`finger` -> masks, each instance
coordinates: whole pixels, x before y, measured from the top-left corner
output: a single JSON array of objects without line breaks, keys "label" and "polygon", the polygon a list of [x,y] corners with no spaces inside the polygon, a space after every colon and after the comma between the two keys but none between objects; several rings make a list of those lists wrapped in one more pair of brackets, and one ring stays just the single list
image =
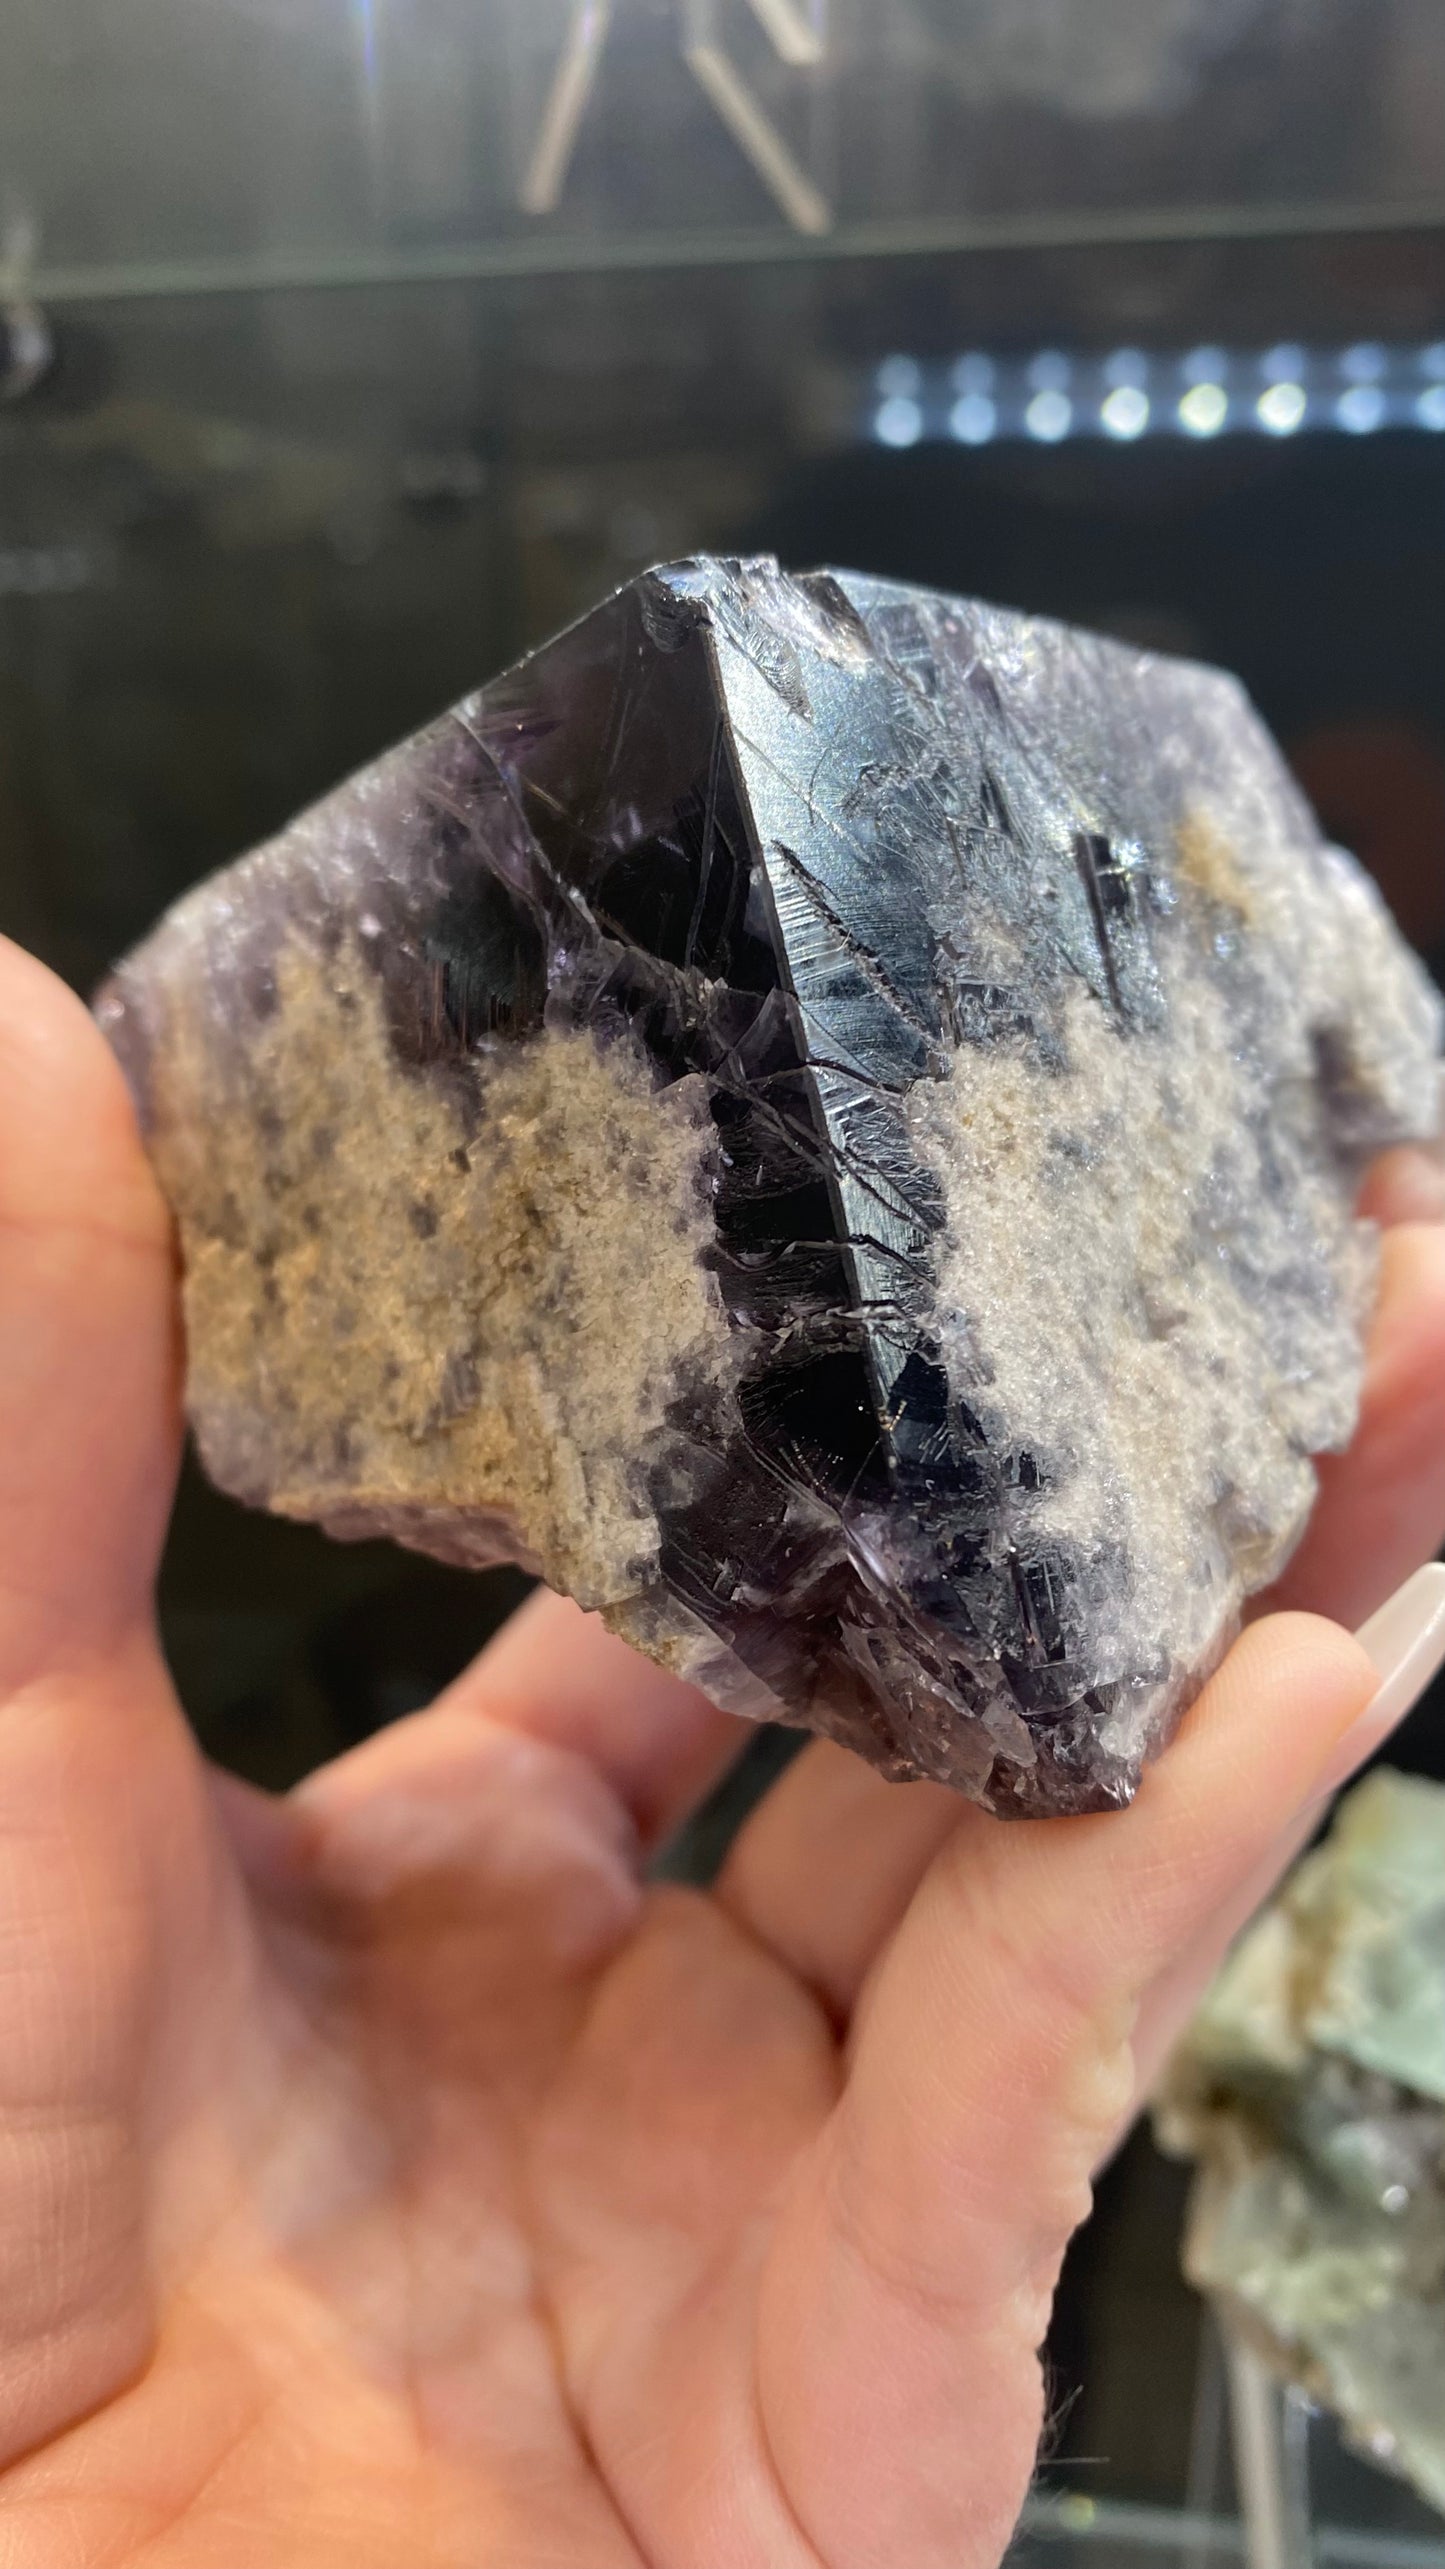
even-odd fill
[{"label": "finger", "polygon": [[1445,1222],[1445,1143],[1429,1147],[1412,1146],[1395,1149],[1383,1155],[1370,1170],[1360,1202],[1361,1215],[1386,1227],[1409,1222]]},{"label": "finger", "polygon": [[169,1223],[145,1159],[121,1072],[85,1008],[51,973],[13,945],[0,939],[0,1687],[12,1688],[40,1669],[105,1644],[147,1610],[172,1490],[179,1440],[178,1367]]},{"label": "finger", "polygon": [[[846,2094],[799,2178],[767,2273],[759,2358],[776,2459],[817,2551],[865,2564],[908,2556],[916,2569],[983,2557],[958,2462],[958,2418],[1016,2462],[1022,2487],[1041,2411],[1036,2352],[1063,2244],[1087,2210],[1089,2172],[1135,2091],[1130,2036],[1140,1994],[1223,1906],[1316,1792],[1334,1747],[1377,1690],[1375,1672],[1358,1643],[1310,1618],[1278,1617],[1256,1626],[1238,1645],[1127,1812],[1001,1827],[965,1809],[888,1947],[860,2010]],[[820,2437],[839,2455],[908,2451],[908,2474],[810,2472]]]},{"label": "finger", "polygon": [[1235,1937],[1274,1891],[1315,1833],[1333,1797],[1382,1748],[1445,1663],[1445,1566],[1432,1564],[1421,1569],[1356,1635],[1375,1668],[1381,1686],[1364,1716],[1343,1739],[1316,1800],[1296,1816],[1223,1907],[1145,1993],[1133,2042],[1141,2096],[1148,2093],[1160,2068],[1222,1962]]},{"label": "finger", "polygon": [[1381,1283],[1357,1431],[1347,1455],[1322,1460],[1318,1503],[1302,1545],[1265,1607],[1318,1612],[1349,1625],[1358,1624],[1383,1603],[1415,1568],[1438,1551],[1445,1532],[1445,1226],[1410,1224],[1389,1232],[1383,1243]]},{"label": "finger", "polygon": [[[1297,1604],[1327,1609],[1336,1598],[1343,1613],[1376,1607],[1395,1572],[1434,1548],[1444,1519],[1432,1446],[1445,1418],[1445,1331],[1440,1253],[1417,1236],[1387,1244],[1383,1288],[1357,1439],[1348,1458],[1326,1467],[1318,1519],[1282,1590]],[[1323,1800],[1290,1825],[1251,1876],[1144,1998],[1135,2043],[1141,2091],[1146,2092],[1238,1933],[1274,1890],[1313,1835],[1327,1805]],[[1398,1213],[1417,1161],[1430,1170],[1428,1154],[1391,1153],[1373,1174],[1375,1218],[1386,1218],[1391,1191]],[[1358,1747],[1354,1765],[1375,1752],[1394,1723],[1387,1716]],[[1422,1571],[1417,1584],[1437,1596],[1445,1572]],[[1359,1637],[1376,1658],[1390,1635],[1374,1636],[1368,1624]],[[1416,1698],[1416,1685],[1393,1711],[1397,1720]]]},{"label": "finger", "polygon": [[1122,2138],[1134,2121],[1136,2104],[1149,2096],[1164,2064],[1209,1988],[1235,1939],[1271,1896],[1313,1838],[1326,1805],[1323,1801],[1297,1816],[1237,1887],[1219,1911],[1158,1976],[1141,1997],[1132,2044],[1136,2089],[1109,2141],[1109,2147]]},{"label": "finger", "polygon": [[957,1793],[939,1784],[890,1782],[842,1747],[819,1741],[799,1756],[740,1830],[714,1889],[720,1905],[816,1993],[839,2024],[846,2022],[877,1953],[900,1921],[928,1866],[958,1824],[964,1808]]},{"label": "finger", "polygon": [[570,1601],[540,1590],[510,1620],[488,1648],[440,1700],[440,1707],[462,1710],[581,1756],[606,1779],[631,1814],[645,1844],[654,1844],[676,1825],[727,1769],[753,1731],[750,1722],[719,1710],[701,1692],[637,1653]]},{"label": "finger", "polygon": [[[1285,1605],[1348,1623],[1362,1621],[1434,1550],[1445,1530],[1445,1228],[1410,1226],[1383,1243],[1381,1286],[1356,1435],[1348,1456],[1324,1461],[1316,1517],[1283,1586],[1257,1604],[1259,1616]],[[837,2016],[846,2017],[875,1957],[959,1813],[956,1798],[922,1787],[889,1785],[840,1751],[819,1747],[800,1757],[741,1832],[717,1885],[722,1904],[816,1990]]]}]

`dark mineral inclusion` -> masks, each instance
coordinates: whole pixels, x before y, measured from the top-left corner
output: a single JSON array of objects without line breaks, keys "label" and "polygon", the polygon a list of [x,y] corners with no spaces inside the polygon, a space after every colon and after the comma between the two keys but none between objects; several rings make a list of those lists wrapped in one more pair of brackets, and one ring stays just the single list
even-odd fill
[{"label": "dark mineral inclusion", "polygon": [[1002,1812],[1071,1812],[1121,1802],[1303,1526],[1316,1486],[1309,1456],[1347,1441],[1356,1405],[1373,1248],[1351,1205],[1366,1157],[1438,1124],[1440,1004],[1353,862],[1329,849],[1233,681],[1042,621],[860,576],[703,559],[650,573],[180,904],[109,985],[100,1011],[130,1075],[184,1245],[191,1415],[211,1474],[245,1500],[473,1562],[518,1556],[726,1704],[828,1730],[894,1774],[938,1776]]}]

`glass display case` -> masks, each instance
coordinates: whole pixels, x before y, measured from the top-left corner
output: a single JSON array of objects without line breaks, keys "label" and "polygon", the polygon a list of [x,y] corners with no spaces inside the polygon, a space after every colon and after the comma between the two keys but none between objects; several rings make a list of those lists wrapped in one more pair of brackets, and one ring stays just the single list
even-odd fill
[{"label": "glass display case", "polygon": [[1318,2569],[1437,2569],[1445,2555],[1445,2535],[1435,2514],[1342,2446],[1333,2424],[1299,2393],[1279,2388],[1245,2348],[1226,2346],[1207,2317],[1201,2324],[1186,2487],[1175,2504],[1149,2503],[1087,2485],[1089,2474],[1063,2472],[1036,2491],[1009,2559],[1008,2569],[1092,2569],[1106,2560],[1120,2569]]},{"label": "glass display case", "polygon": [[[1435,0],[452,0],[448,0],[14,0],[0,15],[0,923],[86,988],[179,890],[653,558],[763,548],[991,595],[1239,668],[1332,828],[1370,861],[1423,952],[1445,955],[1445,13]],[[1224,2357],[1177,2271],[1184,2178],[1135,2137],[1071,2257],[1056,2328],[1054,2449],[1012,2557],[1017,2569],[1422,2569],[1445,2562],[1445,2526],[1294,2403],[1275,2403],[1242,2498]],[[478,1578],[242,1514],[187,1476],[164,1577],[165,1637],[188,1710],[218,1757],[274,1784],[426,1699],[480,1644],[525,1585],[509,1571]],[[676,1857],[696,1873],[783,1752],[765,1736],[739,1783]],[[1416,1715],[1395,1758],[1443,1772],[1438,1699]],[[1274,2533],[1261,2534],[1261,2451],[1279,2473]]]},{"label": "glass display case", "polygon": [[1430,0],[1097,0],[1085,10],[1050,0],[446,0],[320,0],[301,10],[262,0],[201,11],[175,0],[71,1],[9,10],[0,39],[0,154],[9,200],[9,255],[41,299],[574,273],[583,268],[954,253],[992,246],[1439,225],[1445,217],[1437,117],[1445,39]]}]

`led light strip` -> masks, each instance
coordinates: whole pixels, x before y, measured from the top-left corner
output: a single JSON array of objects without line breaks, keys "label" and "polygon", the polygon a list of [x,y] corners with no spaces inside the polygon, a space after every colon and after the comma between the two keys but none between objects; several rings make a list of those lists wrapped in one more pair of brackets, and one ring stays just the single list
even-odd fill
[{"label": "led light strip", "polygon": [[1281,439],[1303,431],[1329,430],[1359,436],[1390,427],[1445,433],[1445,343],[1445,339],[1410,347],[1363,340],[1331,351],[1285,342],[1261,351],[1230,351],[1210,345],[1171,355],[1122,346],[1099,356],[1050,348],[1021,359],[968,350],[947,367],[893,354],[878,366],[870,391],[865,428],[872,441],[896,450],[939,438],[972,448],[1010,439],[1048,446],[1081,435],[1127,445],[1147,435],[1171,435],[1204,442],[1225,433],[1258,433]]}]

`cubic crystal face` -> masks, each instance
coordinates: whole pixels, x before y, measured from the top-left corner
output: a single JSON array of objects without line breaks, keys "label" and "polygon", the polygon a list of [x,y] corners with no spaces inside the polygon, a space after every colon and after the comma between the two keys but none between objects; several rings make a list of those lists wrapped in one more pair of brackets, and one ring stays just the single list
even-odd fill
[{"label": "cubic crystal face", "polygon": [[1329,1841],[1307,1859],[1231,1956],[1173,2064],[1157,2114],[1165,2146],[1200,2159],[1186,2243],[1186,2271],[1292,2377],[1338,2412],[1352,2436],[1445,2510],[1445,1789],[1380,1769],[1340,1806]]},{"label": "cubic crystal face", "polygon": [[100,1012],[127,1068],[184,1246],[191,1418],[212,1476],[246,1500],[471,1561],[520,1557],[728,1705],[825,1729],[895,1774],[938,1776],[1001,1811],[1069,1811],[1120,1803],[1306,1521],[1316,1454],[1349,1438],[1372,1253],[1351,1204],[1367,1156],[1437,1126],[1440,1005],[1359,871],[1326,846],[1239,688],[1223,675],[993,608],[840,572],[791,578],[763,560],[688,562],[649,574],[180,904],[109,985]]}]

